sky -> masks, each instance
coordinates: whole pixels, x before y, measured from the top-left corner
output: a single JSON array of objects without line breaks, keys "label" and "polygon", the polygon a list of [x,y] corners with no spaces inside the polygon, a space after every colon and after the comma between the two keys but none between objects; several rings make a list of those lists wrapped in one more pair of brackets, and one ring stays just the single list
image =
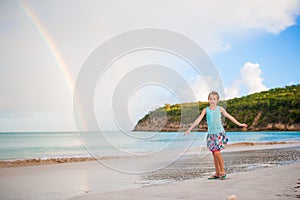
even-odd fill
[{"label": "sky", "polygon": [[[77,130],[82,119],[74,117],[73,104],[73,96],[75,84],[82,72],[83,66],[97,48],[107,41],[129,31],[147,28],[156,28],[173,31],[187,37],[199,45],[206,53],[220,76],[225,99],[243,96],[277,87],[283,87],[293,84],[299,84],[300,64],[300,0],[255,0],[251,1],[241,0],[183,1],[175,0],[155,1],[137,0],[120,1],[94,0],[53,0],[49,1],[29,0],[20,1],[0,0],[0,131],[70,131]],[[192,89],[196,99],[185,99],[185,101],[206,100],[208,93],[216,84],[210,76],[195,71],[193,67],[179,56],[158,50],[142,49],[112,60],[110,65],[102,76],[99,76],[94,95],[94,111],[97,121],[103,130],[132,129],[138,120],[151,110],[168,103],[181,103],[180,97],[186,94],[186,88],[175,92],[168,87],[168,83],[163,84],[151,83],[137,85],[127,99],[113,99],[119,83],[140,67],[151,64],[166,66],[171,73],[176,72]],[[125,120],[125,127],[119,127],[124,122],[118,121],[121,110],[116,110],[112,101],[117,103],[125,101],[127,114],[129,120]],[[165,78],[162,70],[156,76]],[[117,46],[112,50],[119,50]],[[144,74],[149,76],[154,74]]]}]

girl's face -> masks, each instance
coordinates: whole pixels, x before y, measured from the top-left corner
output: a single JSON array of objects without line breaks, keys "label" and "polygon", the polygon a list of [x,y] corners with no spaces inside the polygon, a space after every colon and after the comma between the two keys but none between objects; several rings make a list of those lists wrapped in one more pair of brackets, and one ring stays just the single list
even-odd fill
[{"label": "girl's face", "polygon": [[219,100],[218,101],[218,96],[216,95],[210,95],[208,99],[209,102],[211,106],[213,106],[217,105],[217,104]]}]

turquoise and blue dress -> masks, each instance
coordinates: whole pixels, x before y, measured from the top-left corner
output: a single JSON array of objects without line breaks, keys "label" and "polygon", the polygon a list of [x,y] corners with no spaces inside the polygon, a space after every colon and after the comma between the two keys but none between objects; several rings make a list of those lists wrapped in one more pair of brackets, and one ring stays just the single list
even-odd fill
[{"label": "turquoise and blue dress", "polygon": [[216,109],[212,110],[208,107],[206,109],[206,118],[208,126],[207,145],[208,149],[213,152],[218,151],[220,151],[225,148],[224,145],[226,145],[228,141],[228,137],[227,137],[224,129],[222,124],[220,108],[221,107],[217,106]]}]

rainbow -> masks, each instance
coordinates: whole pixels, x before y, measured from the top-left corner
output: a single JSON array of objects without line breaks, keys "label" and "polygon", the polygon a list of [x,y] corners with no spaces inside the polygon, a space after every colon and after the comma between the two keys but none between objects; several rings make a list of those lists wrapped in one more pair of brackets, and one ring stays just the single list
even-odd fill
[{"label": "rainbow", "polygon": [[64,60],[64,59],[59,50],[56,46],[55,43],[48,32],[46,28],[32,9],[24,2],[20,0],[18,0],[19,4],[21,8],[31,21],[34,26],[37,30],[38,32],[46,43],[57,64],[65,79],[70,91],[70,92],[72,96],[75,84],[74,79],[67,65]]}]

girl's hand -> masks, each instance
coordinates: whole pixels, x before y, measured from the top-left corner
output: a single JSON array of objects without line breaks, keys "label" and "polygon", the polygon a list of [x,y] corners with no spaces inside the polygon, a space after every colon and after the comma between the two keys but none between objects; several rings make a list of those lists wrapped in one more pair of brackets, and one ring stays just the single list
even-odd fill
[{"label": "girl's hand", "polygon": [[247,128],[248,126],[249,125],[242,123],[244,124],[239,125],[242,127]]},{"label": "girl's hand", "polygon": [[188,131],[185,131],[184,136],[188,135],[190,132],[190,130],[186,130]]}]

